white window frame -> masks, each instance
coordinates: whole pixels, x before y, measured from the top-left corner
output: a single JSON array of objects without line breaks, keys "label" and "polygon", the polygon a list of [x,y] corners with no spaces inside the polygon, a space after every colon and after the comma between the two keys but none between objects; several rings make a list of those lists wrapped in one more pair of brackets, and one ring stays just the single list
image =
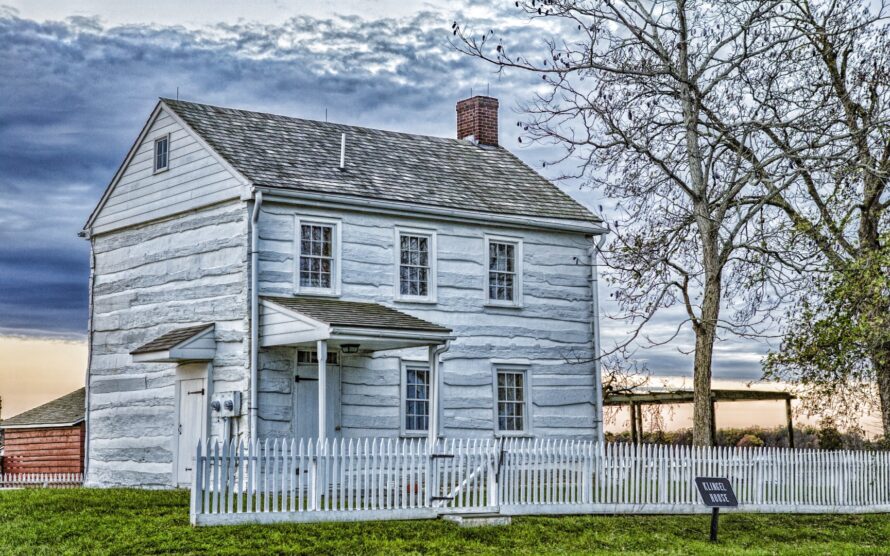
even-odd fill
[{"label": "white window frame", "polygon": [[[170,134],[165,134],[154,139],[152,150],[152,162],[153,174],[161,173],[170,169],[170,156],[171,138]],[[157,166],[157,153],[158,145],[162,140],[166,140],[167,149],[166,156],[166,166],[159,168]]]},{"label": "white window frame", "polygon": [[[337,297],[341,295],[341,272],[342,250],[342,239],[341,234],[342,224],[339,219],[295,215],[294,242],[294,272],[293,285],[295,294]],[[300,286],[301,235],[301,225],[320,225],[332,227],[332,239],[333,245],[331,288],[323,288]]]},{"label": "white window frame", "polygon": [[[493,363],[492,368],[493,410],[494,423],[493,427],[495,435],[500,437],[519,436],[528,436],[532,435],[532,386],[530,380],[531,375],[527,366],[511,364],[503,364]],[[498,406],[499,402],[498,383],[497,379],[499,371],[523,374],[523,429],[515,431],[511,430],[501,430],[499,420],[499,411]]]},{"label": "white window frame", "polygon": [[[432,381],[432,373],[428,362],[412,361],[408,361],[402,360],[401,365],[400,395],[399,398],[400,407],[399,411],[400,425],[400,434],[404,437],[425,437],[429,435],[429,430],[410,430],[406,428],[407,406],[407,370],[412,369],[426,371]],[[428,411],[432,409],[432,398],[428,397]],[[432,383],[429,384],[428,396],[432,395]],[[428,425],[432,422],[428,413]]]},{"label": "white window frame", "polygon": [[[435,230],[397,226],[394,231],[394,300],[402,302],[425,303],[437,303],[437,234]],[[424,236],[429,239],[429,255],[428,294],[424,296],[405,295],[401,293],[401,235]]]},{"label": "white window frame", "polygon": [[[483,286],[486,306],[521,308],[523,304],[523,239],[518,237],[493,235],[485,234],[484,239],[485,243],[483,267]],[[490,248],[492,242],[499,243],[514,244],[514,289],[512,301],[491,299],[489,287],[490,273]]]}]

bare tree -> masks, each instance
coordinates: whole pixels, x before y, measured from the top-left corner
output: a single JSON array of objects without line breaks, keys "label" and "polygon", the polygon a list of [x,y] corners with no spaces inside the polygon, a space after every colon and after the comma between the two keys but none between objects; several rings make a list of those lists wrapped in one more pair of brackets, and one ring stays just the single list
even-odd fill
[{"label": "bare tree", "polygon": [[790,312],[782,348],[767,359],[767,375],[802,382],[822,409],[846,409],[863,403],[861,394],[876,385],[885,437],[890,437],[890,226],[890,189],[890,35],[888,31],[886,5],[862,0],[789,0],[781,17],[784,25],[796,28],[796,42],[782,54],[783,66],[748,76],[759,83],[754,101],[760,108],[756,123],[766,142],[777,149],[800,179],[768,201],[788,220],[783,241],[798,245],[820,271],[798,273],[806,294]]},{"label": "bare tree", "polygon": [[[562,146],[564,154],[557,162],[578,161],[577,169],[565,176],[582,177],[618,203],[621,219],[604,254],[613,282],[618,285],[617,302],[635,331],[616,350],[638,341],[648,345],[672,340],[684,326],[690,325],[695,337],[693,373],[694,399],[693,444],[709,445],[712,418],[710,396],[714,344],[720,332],[758,335],[761,311],[778,302],[772,285],[782,283],[782,268],[772,264],[767,255],[774,223],[763,215],[769,200],[795,179],[794,172],[778,172],[781,159],[762,155],[752,162],[755,107],[748,102],[746,78],[759,65],[780,63],[771,57],[792,39],[794,29],[781,26],[775,19],[781,0],[756,0],[711,3],[681,0],[565,0],[516,2],[517,10],[541,25],[537,33],[554,33],[561,38],[544,40],[544,53],[532,53],[532,26],[518,35],[503,35],[487,29],[480,35],[455,23],[455,46],[465,53],[496,65],[499,71],[513,69],[540,74],[543,87],[525,107],[524,137]],[[667,339],[647,337],[645,327],[660,309],[681,305],[686,315]],[[729,315],[721,314],[721,305],[734,306]],[[761,173],[774,171],[766,181]]]}]

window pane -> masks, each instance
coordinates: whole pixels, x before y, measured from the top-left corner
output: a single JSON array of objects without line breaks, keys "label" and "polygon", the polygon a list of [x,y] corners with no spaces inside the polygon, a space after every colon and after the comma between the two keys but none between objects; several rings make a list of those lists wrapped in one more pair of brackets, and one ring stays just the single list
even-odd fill
[{"label": "window pane", "polygon": [[524,373],[515,371],[497,371],[497,394],[498,426],[501,431],[524,431],[525,398],[524,393]]},{"label": "window pane", "polygon": [[155,143],[155,170],[163,169],[167,167],[168,157],[168,138],[160,138]]},{"label": "window pane", "polygon": [[409,296],[428,297],[430,289],[429,254],[428,250],[430,241],[429,237],[409,234],[401,234],[399,240],[400,253],[399,258],[400,263],[399,276],[399,292],[403,295]]},{"label": "window pane", "polygon": [[411,431],[420,431],[427,430],[428,426],[428,413],[429,409],[428,396],[429,392],[427,387],[429,379],[429,371],[424,369],[406,369],[405,382],[406,380],[405,399],[405,429]]},{"label": "window pane", "polygon": [[302,224],[300,231],[300,286],[328,289],[332,287],[332,279],[334,259],[333,244],[333,227],[324,225]]}]

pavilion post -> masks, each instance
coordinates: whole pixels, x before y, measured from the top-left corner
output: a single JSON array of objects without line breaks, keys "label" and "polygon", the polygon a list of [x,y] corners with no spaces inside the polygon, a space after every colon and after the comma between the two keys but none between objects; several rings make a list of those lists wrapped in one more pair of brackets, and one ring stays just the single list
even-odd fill
[{"label": "pavilion post", "polygon": [[791,398],[792,397],[788,396],[785,401],[786,417],[788,437],[789,448],[794,448],[794,435],[793,422],[792,409]]},{"label": "pavilion post", "polygon": [[327,377],[327,370],[326,366],[327,356],[327,340],[318,340],[317,345],[318,373],[318,438],[323,441],[326,437],[327,426],[326,419],[327,412],[326,407]]},{"label": "pavilion post", "polygon": [[630,405],[631,434],[631,444],[639,444],[639,437],[637,425],[637,404],[631,400]]}]

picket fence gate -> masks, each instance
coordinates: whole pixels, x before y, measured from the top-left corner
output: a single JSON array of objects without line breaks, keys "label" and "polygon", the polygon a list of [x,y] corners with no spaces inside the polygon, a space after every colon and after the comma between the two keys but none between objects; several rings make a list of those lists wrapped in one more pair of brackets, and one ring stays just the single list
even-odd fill
[{"label": "picket fence gate", "polygon": [[44,487],[74,487],[81,486],[83,481],[83,475],[80,473],[26,473],[24,474],[0,474],[0,488]]},{"label": "picket fence gate", "polygon": [[694,484],[695,476],[729,477],[744,512],[857,513],[890,511],[890,452],[839,451],[617,444],[601,445],[591,441],[552,439],[444,439],[429,447],[425,439],[368,439],[272,439],[249,442],[208,443],[197,446],[190,516],[195,525],[434,518],[447,513],[498,513],[507,515],[610,513],[696,513],[710,511],[700,503]]}]

